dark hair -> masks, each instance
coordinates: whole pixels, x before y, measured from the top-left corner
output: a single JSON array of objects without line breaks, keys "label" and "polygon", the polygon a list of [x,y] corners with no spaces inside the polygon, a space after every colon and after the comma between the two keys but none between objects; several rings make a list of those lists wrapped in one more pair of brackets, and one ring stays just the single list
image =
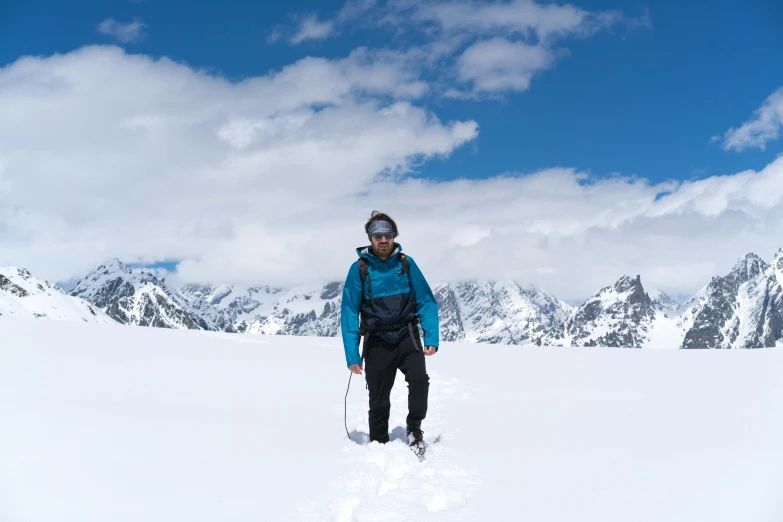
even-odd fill
[{"label": "dark hair", "polygon": [[397,226],[393,219],[386,214],[376,210],[372,212],[370,218],[365,225],[365,232],[369,234],[369,229],[372,223],[378,221],[388,221],[391,225],[394,232],[395,238],[399,235]]}]

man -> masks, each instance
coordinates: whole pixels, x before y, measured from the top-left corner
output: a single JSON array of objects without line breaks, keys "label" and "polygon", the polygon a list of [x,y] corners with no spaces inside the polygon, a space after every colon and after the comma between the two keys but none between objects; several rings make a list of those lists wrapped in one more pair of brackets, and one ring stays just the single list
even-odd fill
[{"label": "man", "polygon": [[[390,394],[398,368],[403,373],[408,384],[408,415],[406,420],[408,441],[422,455],[424,446],[420,424],[426,416],[429,384],[424,355],[431,356],[437,352],[439,344],[439,327],[437,303],[427,282],[413,259],[403,254],[401,246],[393,240],[399,235],[396,224],[388,215],[374,211],[364,228],[372,245],[356,248],[358,256],[366,261],[367,275],[363,286],[360,275],[360,261],[353,262],[346,279],[342,298],[341,327],[347,365],[354,374],[362,374],[362,358],[366,360],[365,377],[369,393],[369,411],[370,441],[389,442],[388,425],[390,410]],[[418,328],[419,322],[424,332],[424,342],[422,346]],[[359,351],[359,341],[363,334],[364,342],[361,357]]]}]

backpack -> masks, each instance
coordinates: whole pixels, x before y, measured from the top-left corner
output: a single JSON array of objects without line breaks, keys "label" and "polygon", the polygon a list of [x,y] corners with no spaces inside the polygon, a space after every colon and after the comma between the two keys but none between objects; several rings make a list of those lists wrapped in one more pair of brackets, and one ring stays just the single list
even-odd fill
[{"label": "backpack", "polygon": [[[368,261],[364,258],[359,256],[358,261],[361,284],[361,297],[359,310],[361,310],[364,299],[364,290],[365,282],[368,277]],[[413,288],[410,273],[410,265],[405,254],[401,253],[399,257],[404,270],[408,278],[411,293],[413,296]],[[366,346],[368,336],[370,332],[365,327],[362,321],[360,320],[359,335],[364,338],[363,346]],[[372,289],[371,284],[367,287],[370,298],[371,305],[374,309],[375,305],[372,295]],[[413,322],[408,323],[412,336],[414,331],[412,328]],[[394,325],[389,329],[393,329],[403,325]],[[364,350],[362,350],[362,359],[365,355]]]},{"label": "backpack", "polygon": [[[359,256],[358,261],[362,292],[360,293],[362,303],[364,299],[364,288],[365,282],[368,276],[368,263],[366,259]],[[410,273],[410,265],[404,253],[399,255],[404,270],[408,278],[410,289],[411,287],[411,293],[413,293],[412,283]],[[374,303],[372,295],[372,289],[370,284],[368,291],[371,303],[374,309]],[[361,308],[361,301],[360,303],[360,310]]]}]

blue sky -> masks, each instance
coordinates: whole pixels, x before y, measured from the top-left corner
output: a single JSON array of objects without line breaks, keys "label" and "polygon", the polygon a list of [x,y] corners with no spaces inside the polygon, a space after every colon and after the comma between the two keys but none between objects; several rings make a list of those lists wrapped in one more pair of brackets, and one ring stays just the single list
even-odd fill
[{"label": "blue sky", "polygon": [[[750,250],[768,258],[777,250],[783,213],[779,130],[783,120],[782,3],[771,0],[694,2],[581,0],[568,4],[513,0],[494,2],[426,0],[271,3],[141,0],[71,2],[4,2],[0,19],[0,136],[0,233],[7,246],[0,263],[27,266],[54,280],[71,280],[111,257],[170,271],[186,280],[234,280],[283,284],[305,274],[314,280],[340,277],[362,238],[361,225],[371,209],[381,207],[406,222],[403,244],[446,278],[510,277],[544,287],[567,299],[580,299],[625,273],[642,273],[649,283],[677,295],[688,295]],[[313,247],[341,253],[314,267],[305,260]],[[381,173],[398,173],[389,182]]]},{"label": "blue sky", "polygon": [[[627,2],[584,0],[573,4],[590,11],[620,9],[629,17],[649,16],[650,26],[614,28],[583,40],[566,41],[571,54],[535,78],[528,92],[502,94],[502,99],[466,100],[427,99],[427,103],[443,119],[476,119],[482,131],[473,145],[457,151],[449,160],[428,162],[419,169],[420,176],[444,179],[493,176],[506,171],[527,172],[554,166],[578,167],[600,176],[618,172],[652,179],[690,179],[763,167],[780,151],[774,147],[737,154],[723,150],[709,139],[748,117],[783,81],[783,67],[773,65],[783,57],[783,5],[773,0],[730,1],[716,0],[706,9],[702,3],[673,1]],[[309,13],[326,20],[340,10],[344,2],[236,2],[143,0],[139,1],[6,2],[0,59],[4,65],[26,54],[64,53],[88,44],[114,42],[114,38],[96,32],[95,26],[107,17],[126,24],[138,17],[145,25],[142,39],[127,45],[128,51],[167,57],[238,79],[267,73],[307,56],[340,57],[359,46],[399,46],[412,38],[388,28],[345,29],[336,37],[290,45],[283,41],[268,43],[267,38],[277,25],[292,25]]]}]

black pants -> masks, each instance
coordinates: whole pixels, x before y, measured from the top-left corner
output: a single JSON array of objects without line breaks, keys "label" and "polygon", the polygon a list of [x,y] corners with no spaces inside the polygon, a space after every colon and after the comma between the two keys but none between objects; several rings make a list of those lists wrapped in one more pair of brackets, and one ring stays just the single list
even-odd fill
[{"label": "black pants", "polygon": [[406,336],[396,345],[377,340],[371,340],[366,350],[365,369],[367,383],[369,391],[369,417],[370,441],[389,442],[388,423],[391,405],[390,395],[398,369],[403,373],[408,384],[408,408],[407,425],[412,428],[419,428],[427,413],[429,378],[426,372],[425,357],[421,349],[417,347],[410,336]]}]

